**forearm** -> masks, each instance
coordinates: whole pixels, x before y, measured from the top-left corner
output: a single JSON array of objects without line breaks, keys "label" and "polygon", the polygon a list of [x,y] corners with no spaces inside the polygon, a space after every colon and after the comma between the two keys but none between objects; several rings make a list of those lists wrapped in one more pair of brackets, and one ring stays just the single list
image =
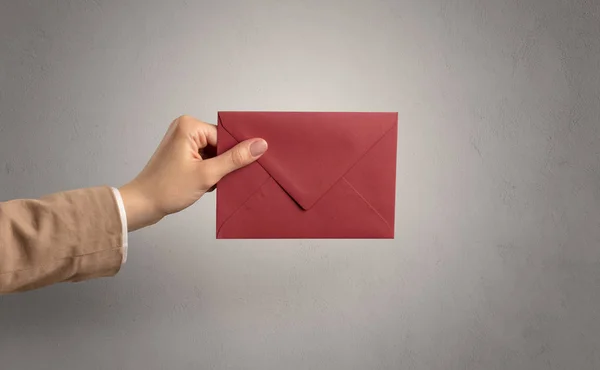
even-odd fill
[{"label": "forearm", "polygon": [[28,290],[59,282],[87,280],[91,278],[114,275],[118,272],[125,256],[123,228],[117,200],[109,186],[68,191],[49,195],[36,200],[32,199],[13,200],[0,204],[0,294]]},{"label": "forearm", "polygon": [[159,211],[153,202],[150,196],[146,195],[142,186],[137,183],[135,179],[133,181],[123,186],[118,189],[123,201],[124,210],[126,214],[127,229],[130,231],[134,231],[154,224],[160,221],[165,215]]}]

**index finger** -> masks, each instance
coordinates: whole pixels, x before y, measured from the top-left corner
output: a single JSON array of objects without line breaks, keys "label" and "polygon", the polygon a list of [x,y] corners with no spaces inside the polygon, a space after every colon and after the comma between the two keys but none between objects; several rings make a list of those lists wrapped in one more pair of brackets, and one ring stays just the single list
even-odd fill
[{"label": "index finger", "polygon": [[208,145],[215,147],[217,146],[217,126],[212,124],[203,122],[204,123],[202,126],[203,133],[207,140]]}]

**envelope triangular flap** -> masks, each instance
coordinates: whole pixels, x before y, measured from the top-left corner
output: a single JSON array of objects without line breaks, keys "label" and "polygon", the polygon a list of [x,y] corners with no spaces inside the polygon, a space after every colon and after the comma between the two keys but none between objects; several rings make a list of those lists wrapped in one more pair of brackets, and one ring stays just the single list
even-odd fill
[{"label": "envelope triangular flap", "polygon": [[237,112],[219,112],[219,124],[239,142],[256,137],[264,138],[268,143],[269,149],[258,161],[272,177],[304,210],[308,210],[361,158],[397,123],[397,113],[342,112]]}]

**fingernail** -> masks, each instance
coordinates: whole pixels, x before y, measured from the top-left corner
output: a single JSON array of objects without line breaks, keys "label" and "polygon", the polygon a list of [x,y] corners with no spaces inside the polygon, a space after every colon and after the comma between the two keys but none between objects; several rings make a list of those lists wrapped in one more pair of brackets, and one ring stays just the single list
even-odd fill
[{"label": "fingernail", "polygon": [[267,149],[267,142],[264,140],[258,140],[254,142],[253,142],[250,147],[250,151],[252,156],[255,157],[262,155]]}]

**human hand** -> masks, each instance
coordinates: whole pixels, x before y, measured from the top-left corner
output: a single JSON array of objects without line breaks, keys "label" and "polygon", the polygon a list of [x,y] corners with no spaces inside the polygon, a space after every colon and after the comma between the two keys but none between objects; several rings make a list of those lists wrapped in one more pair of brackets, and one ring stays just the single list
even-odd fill
[{"label": "human hand", "polygon": [[217,127],[188,116],[181,116],[172,122],[157,149],[143,170],[130,182],[119,188],[124,204],[127,217],[128,230],[133,231],[153,224],[170,214],[178,212],[192,205],[205,193],[212,190],[218,181],[229,173],[254,162],[267,150],[267,142],[259,138],[250,139],[240,143],[228,151],[218,156],[210,154],[216,152],[217,138]]}]

